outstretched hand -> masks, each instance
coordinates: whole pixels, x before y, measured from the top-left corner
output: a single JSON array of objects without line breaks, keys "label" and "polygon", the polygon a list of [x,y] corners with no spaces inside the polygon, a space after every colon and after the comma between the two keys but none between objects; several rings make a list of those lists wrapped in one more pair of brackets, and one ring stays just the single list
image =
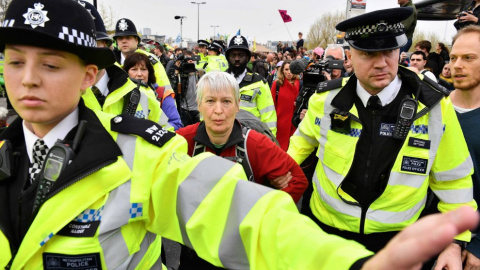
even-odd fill
[{"label": "outstretched hand", "polygon": [[390,241],[387,246],[365,263],[363,269],[397,269],[401,270],[406,269],[420,269],[423,263],[439,253],[452,243],[455,236],[467,230],[475,228],[479,220],[479,214],[467,205],[449,213],[430,215],[423,218],[406,228]]}]

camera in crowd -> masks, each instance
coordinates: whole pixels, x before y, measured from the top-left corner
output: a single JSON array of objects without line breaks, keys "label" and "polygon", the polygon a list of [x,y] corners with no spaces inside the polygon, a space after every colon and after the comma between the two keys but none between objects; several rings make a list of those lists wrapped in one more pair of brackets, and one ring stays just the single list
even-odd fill
[{"label": "camera in crowd", "polygon": [[327,79],[323,73],[324,72],[331,74],[333,69],[338,69],[340,70],[343,69],[344,60],[336,60],[331,56],[327,56],[326,59],[319,61],[321,62],[311,64],[303,73],[303,83],[304,87],[316,89],[318,83],[325,81]]},{"label": "camera in crowd", "polygon": [[175,65],[175,69],[177,69],[181,75],[187,75],[191,73],[196,71],[195,62],[199,60],[200,60],[200,56],[197,55],[189,56],[183,54],[179,54],[177,58],[176,57],[176,61],[179,61],[179,65]]}]

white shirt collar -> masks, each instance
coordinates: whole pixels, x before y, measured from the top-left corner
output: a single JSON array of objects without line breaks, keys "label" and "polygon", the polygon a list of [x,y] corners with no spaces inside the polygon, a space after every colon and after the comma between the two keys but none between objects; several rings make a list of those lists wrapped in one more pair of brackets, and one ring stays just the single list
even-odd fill
[{"label": "white shirt collar", "polygon": [[[240,77],[236,78],[238,83],[240,84],[246,75],[247,69],[245,69],[243,73],[238,76]],[[232,74],[231,72],[230,74],[234,76],[233,72]]]},{"label": "white shirt collar", "polygon": [[105,71],[103,76],[102,77],[97,83],[95,86],[99,89],[103,96],[107,96],[109,92],[108,86],[107,85],[110,79],[107,72]]},{"label": "white shirt collar", "polygon": [[[397,95],[401,87],[402,83],[402,82],[398,75],[397,75],[393,81],[387,86],[377,94],[382,104],[382,106],[386,106],[387,105],[393,101]],[[372,95],[365,90],[357,79],[357,82],[356,93],[366,108],[368,100]]]},{"label": "white shirt collar", "polygon": [[121,61],[120,63],[123,67],[124,62],[126,58],[123,53],[120,53],[121,57],[121,58],[120,62]]},{"label": "white shirt collar", "polygon": [[[51,148],[58,139],[64,139],[67,134],[78,124],[78,119],[79,111],[78,106],[76,109],[61,121],[51,130],[43,137],[43,139],[48,148]],[[39,137],[29,130],[25,125],[25,121],[23,121],[23,128],[25,143],[27,151],[28,156],[31,163],[33,163],[32,153],[34,144]]]}]

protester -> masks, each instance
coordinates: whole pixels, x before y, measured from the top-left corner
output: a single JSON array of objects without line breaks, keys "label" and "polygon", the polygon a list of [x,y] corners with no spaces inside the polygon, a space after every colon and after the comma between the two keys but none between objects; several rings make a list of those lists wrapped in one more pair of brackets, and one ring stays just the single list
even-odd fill
[{"label": "protester", "polygon": [[[246,129],[235,118],[239,110],[239,103],[240,99],[238,83],[229,73],[214,72],[205,74],[198,83],[197,96],[198,107],[204,121],[181,129],[176,132],[185,137],[188,143],[188,155],[195,156],[206,151],[210,152],[241,164],[246,172],[249,180],[257,183],[275,187],[289,193],[296,202],[300,199],[308,184],[307,180],[299,166],[291,158],[266,136],[255,131]],[[180,269],[214,269],[211,264],[200,259],[193,251],[183,246],[180,265]]]},{"label": "protester", "polygon": [[454,90],[455,88],[453,85],[453,78],[451,75],[450,63],[444,65],[442,72],[439,77],[438,83],[450,91]]},{"label": "protester", "polygon": [[124,63],[123,68],[134,81],[138,84],[142,82],[157,94],[157,99],[160,103],[160,106],[162,110],[168,118],[168,123],[176,130],[183,126],[175,104],[174,93],[172,89],[167,90],[163,87],[159,87],[156,83],[154,69],[146,55],[141,53],[133,53],[126,58]]},{"label": "protester", "polygon": [[444,43],[439,42],[436,46],[436,50],[437,54],[439,54],[445,62],[446,63],[448,63],[450,61],[449,52],[448,48],[446,47]]},{"label": "protester", "polygon": [[[438,209],[443,212],[451,211],[463,205],[476,206],[471,179],[472,167],[471,159],[452,105],[446,97],[447,93],[435,83],[422,80],[417,74],[398,66],[399,48],[406,44],[407,38],[400,25],[403,20],[412,14],[413,10],[409,8],[395,8],[367,13],[349,19],[338,24],[337,30],[346,32],[346,39],[351,48],[348,57],[352,62],[355,72],[342,87],[345,80],[333,80],[319,86],[309,101],[309,109],[290,142],[288,153],[300,164],[315,148],[319,159],[313,179],[314,191],[310,200],[311,216],[323,230],[360,242],[375,252],[381,249],[401,229],[416,222],[425,205],[429,186],[439,199]],[[457,269],[461,260],[461,244],[470,241],[471,234],[467,231],[456,236],[459,244],[453,243],[444,249],[438,257],[437,268]],[[387,24],[366,35],[361,34],[377,24]],[[422,114],[416,114],[418,105],[422,110]],[[407,115],[406,105],[411,113]]]},{"label": "protester", "polygon": [[[476,25],[468,25],[459,30],[453,39],[450,67],[452,72],[452,76],[455,89],[450,95],[454,107],[456,112],[473,161],[474,172],[473,176],[474,198],[478,202],[480,198],[480,169],[479,165],[480,153],[480,142],[478,138],[478,127],[480,123],[480,77],[478,73],[480,66],[480,48],[478,45],[480,42],[480,27]],[[463,251],[463,259],[465,259],[465,269],[480,269],[480,240],[479,227],[471,232],[475,235],[472,240]]]},{"label": "protester", "polygon": [[292,122],[293,114],[295,110],[295,101],[301,87],[301,82],[298,75],[291,74],[290,65],[291,61],[284,61],[279,70],[277,78],[273,83],[271,91],[275,106],[275,110],[277,114],[277,135],[276,137],[279,142],[281,148],[287,152],[290,138],[294,133],[296,129]]},{"label": "protester", "polygon": [[480,11],[480,0],[472,0],[469,5],[468,5],[457,15],[457,19],[454,23],[455,29],[459,30],[464,27],[471,24],[479,25]]},{"label": "protester", "polygon": [[403,52],[408,52],[412,44],[413,36],[416,27],[417,21],[417,10],[415,6],[411,0],[398,0],[398,4],[402,7],[409,7],[413,9],[413,13],[406,19],[402,22],[403,25],[405,29],[405,33],[407,37],[407,43],[401,48],[400,49],[400,54]]}]

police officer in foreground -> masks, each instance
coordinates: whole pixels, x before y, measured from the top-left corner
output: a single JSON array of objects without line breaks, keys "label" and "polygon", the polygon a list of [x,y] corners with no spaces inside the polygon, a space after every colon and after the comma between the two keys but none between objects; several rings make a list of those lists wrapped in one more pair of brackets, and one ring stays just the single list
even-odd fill
[{"label": "police officer in foreground", "polygon": [[84,106],[80,94],[94,82],[98,70],[112,65],[115,60],[110,49],[95,47],[95,28],[90,14],[76,1],[54,0],[13,0],[6,11],[4,24],[0,29],[0,51],[5,53],[5,82],[14,107],[20,115],[0,136],[2,157],[0,191],[0,268],[13,269],[160,269],[158,262],[160,244],[155,235],[161,235],[194,248],[201,257],[218,266],[237,269],[356,269],[363,265],[364,269],[412,269],[449,243],[455,234],[475,226],[480,218],[470,209],[464,208],[449,214],[430,217],[409,228],[375,256],[359,244],[326,234],[307,218],[298,214],[289,195],[241,180],[244,176],[241,167],[216,156],[202,154],[191,160],[186,154],[186,143],[182,138],[166,131],[151,121],[125,116],[116,117],[99,111],[94,112]]},{"label": "police officer in foreground", "polygon": [[145,54],[149,57],[151,64],[153,65],[158,86],[165,87],[165,90],[172,90],[170,83],[164,68],[162,64],[154,54],[145,51],[138,48],[141,38],[138,34],[136,27],[131,20],[126,18],[123,18],[118,20],[116,24],[115,33],[113,37],[117,44],[118,49],[114,50],[115,55],[117,62],[122,66],[127,56],[135,52],[139,52]]},{"label": "police officer in foreground", "polygon": [[[121,68],[117,65],[112,65],[104,69],[99,70],[95,81],[95,85],[85,91],[82,97],[87,107],[93,110],[100,110],[107,113],[116,114],[126,113],[136,117],[150,120],[158,123],[164,127],[173,130],[173,128],[168,122],[168,118],[160,108],[160,104],[157,99],[154,92],[151,89],[130,80],[128,74]],[[96,39],[97,47],[103,47],[110,48],[112,44],[112,39],[108,36],[103,20],[95,7],[87,1],[79,1],[79,3],[87,9],[91,13],[94,18]]]},{"label": "police officer in foreground", "polygon": [[[309,110],[291,140],[288,152],[299,164],[317,147],[319,160],[312,180],[314,189],[310,202],[311,216],[325,231],[358,241],[374,252],[380,250],[399,231],[405,227],[416,222],[426,205],[428,187],[432,190],[439,199],[438,208],[441,212],[451,211],[463,205],[477,207],[473,198],[472,179],[472,162],[457,119],[446,90],[424,76],[416,74],[405,68],[398,66],[399,50],[407,41],[401,21],[412,14],[412,8],[397,8],[371,12],[343,21],[336,26],[337,30],[346,32],[346,39],[352,48],[348,56],[356,72],[348,79],[338,79],[319,84],[317,91],[309,100]],[[470,241],[470,231],[455,236],[456,242],[449,245],[439,256],[436,269],[461,269],[461,251],[465,241]]]},{"label": "police officer in foreground", "polygon": [[277,118],[273,100],[270,89],[265,79],[257,73],[253,73],[250,69],[247,68],[247,64],[251,57],[251,53],[248,47],[248,43],[245,37],[238,35],[231,39],[228,47],[225,53],[229,66],[227,72],[233,75],[238,81],[240,88],[240,109],[248,111],[257,117],[268,126],[274,135],[276,135],[277,128],[276,127]]}]

